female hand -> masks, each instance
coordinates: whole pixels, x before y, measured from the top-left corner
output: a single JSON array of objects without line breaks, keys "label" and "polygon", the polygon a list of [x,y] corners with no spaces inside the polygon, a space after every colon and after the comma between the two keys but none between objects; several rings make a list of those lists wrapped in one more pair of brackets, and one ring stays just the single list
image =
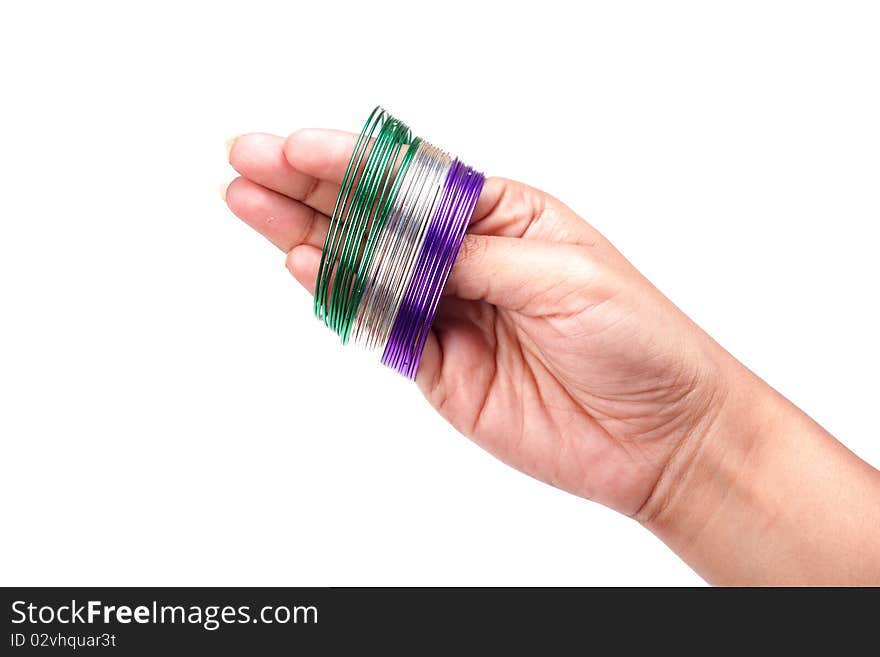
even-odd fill
[{"label": "female hand", "polygon": [[[428,399],[453,426],[505,462],[541,480],[633,516],[661,538],[710,581],[721,583],[880,583],[880,475],[722,349],[657,290],[591,226],[555,198],[517,182],[492,177],[486,181],[423,354],[416,381]],[[232,211],[287,253],[287,266],[296,279],[312,292],[329,218],[356,136],[336,131],[304,130],[285,138],[261,134],[239,136],[230,146],[229,161],[240,174],[223,192]]]},{"label": "female hand", "polygon": [[[628,263],[598,232],[555,198],[523,184],[492,177],[486,183],[454,267],[418,371],[417,382],[429,401],[454,427],[504,461],[538,479],[632,515],[644,509],[672,453],[707,427],[724,396],[710,340]],[[235,139],[229,154],[231,164],[242,176],[230,184],[224,195],[232,211],[288,253],[287,266],[300,283],[312,291],[331,211],[356,137],[342,132],[307,130],[285,139],[255,133]]]}]

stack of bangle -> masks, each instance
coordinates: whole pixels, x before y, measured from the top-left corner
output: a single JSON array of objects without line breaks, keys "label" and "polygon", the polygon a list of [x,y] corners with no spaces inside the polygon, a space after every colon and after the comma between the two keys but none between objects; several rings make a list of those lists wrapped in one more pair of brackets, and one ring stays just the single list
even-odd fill
[{"label": "stack of bangle", "polygon": [[410,128],[378,106],[370,115],[356,143],[335,204],[318,271],[314,304],[315,315],[347,342],[351,341],[381,355],[381,362],[414,380],[421,356],[442,293],[481,190],[485,176],[426,141],[412,135]]}]

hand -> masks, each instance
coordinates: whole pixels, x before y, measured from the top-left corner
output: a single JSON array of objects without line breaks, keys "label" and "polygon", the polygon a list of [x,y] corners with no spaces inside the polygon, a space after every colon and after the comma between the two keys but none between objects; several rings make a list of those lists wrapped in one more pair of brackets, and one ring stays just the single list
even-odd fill
[{"label": "hand", "polygon": [[[499,458],[538,479],[631,515],[645,511],[672,454],[707,430],[724,397],[714,343],[629,264],[595,229],[553,197],[517,182],[491,177],[486,183],[451,276],[420,365],[416,381],[430,402],[452,425]],[[287,266],[299,282],[312,291],[331,211],[355,141],[354,134],[307,129],[285,139],[257,133],[236,138],[230,150],[230,163],[242,175],[227,187],[224,198],[235,213],[287,253]]]},{"label": "hand", "polygon": [[[880,473],[857,457],[714,342],[634,269],[598,232],[556,199],[520,183],[494,178],[486,183],[453,270],[418,371],[417,382],[435,408],[458,429],[504,461],[537,478],[635,517],[711,582],[733,584],[880,584]],[[307,130],[285,139],[253,133],[234,140],[229,162],[241,175],[223,192],[230,209],[287,253],[287,266],[296,279],[312,292],[330,213],[355,140],[348,133]]]}]

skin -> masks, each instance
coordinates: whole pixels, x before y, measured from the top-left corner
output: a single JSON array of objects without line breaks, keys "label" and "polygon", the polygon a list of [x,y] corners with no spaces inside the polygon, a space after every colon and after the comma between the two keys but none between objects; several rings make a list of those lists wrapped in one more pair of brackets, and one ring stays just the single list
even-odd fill
[{"label": "skin", "polygon": [[[419,367],[417,383],[428,400],[456,429],[505,462],[538,479],[631,516],[655,533],[710,582],[722,584],[880,584],[880,475],[727,353],[642,276],[604,237],[560,201],[525,184],[490,177],[483,190],[448,283]],[[356,136],[328,130],[301,130],[286,138],[262,134],[243,135],[229,142],[229,161],[240,175],[222,191],[230,210],[285,252],[288,270],[312,292],[329,218]]]}]

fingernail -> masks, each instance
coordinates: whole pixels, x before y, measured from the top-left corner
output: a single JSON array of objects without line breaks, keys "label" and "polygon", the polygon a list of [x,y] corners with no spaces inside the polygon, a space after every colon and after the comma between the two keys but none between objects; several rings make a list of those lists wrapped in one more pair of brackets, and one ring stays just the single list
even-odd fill
[{"label": "fingernail", "polygon": [[237,135],[232,137],[225,142],[226,148],[227,160],[229,159],[232,149],[236,141],[240,137]]},{"label": "fingernail", "polygon": [[220,194],[221,198],[225,203],[226,199],[227,190],[232,181],[230,180],[223,183],[220,188]]}]

